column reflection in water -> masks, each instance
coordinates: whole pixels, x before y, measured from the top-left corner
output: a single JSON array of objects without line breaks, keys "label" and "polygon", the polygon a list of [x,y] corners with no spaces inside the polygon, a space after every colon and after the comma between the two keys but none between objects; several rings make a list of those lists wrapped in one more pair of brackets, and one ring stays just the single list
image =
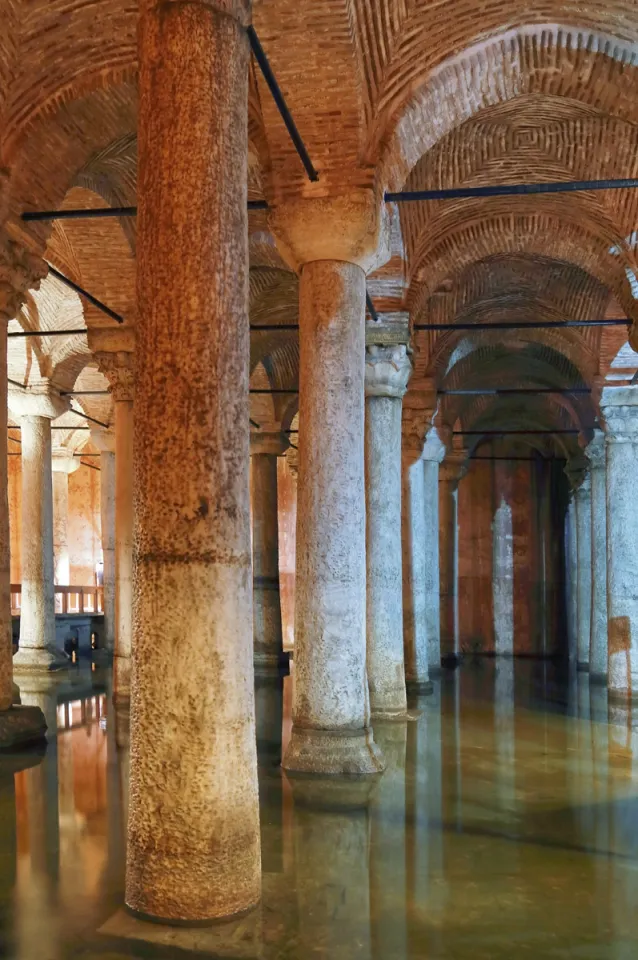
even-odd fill
[{"label": "column reflection in water", "polygon": [[297,901],[299,920],[299,940],[297,956],[316,958],[320,960],[372,960],[372,946],[370,906],[370,800],[377,784],[368,780],[333,780],[295,779],[291,781],[294,800],[295,858]]},{"label": "column reflection in water", "polygon": [[615,788],[609,802],[610,820],[610,849],[615,856],[611,863],[607,894],[609,907],[609,919],[613,929],[614,945],[613,960],[636,960],[636,904],[638,900],[638,833],[636,829],[636,781],[638,777],[638,730],[636,712],[632,710],[631,703],[623,703],[609,699],[609,764],[614,773]]},{"label": "column reflection in water", "polygon": [[255,708],[259,785],[259,803],[262,861],[262,873],[267,874],[283,874],[284,854],[284,836],[282,778],[280,767],[282,757],[283,729],[283,703],[284,677],[255,676]]},{"label": "column reflection in water", "polygon": [[[415,844],[406,845],[406,831],[408,824],[406,770],[406,756],[408,729],[417,726],[412,722],[379,722],[374,724],[375,739],[382,751],[386,761],[386,770],[378,785],[371,802],[371,846],[370,869],[372,935],[372,951],[374,960],[407,957],[407,936],[406,917],[407,899],[406,876],[406,856],[414,851]],[[409,811],[409,826],[413,829],[414,817],[418,817],[419,810],[417,806]],[[426,816],[426,811],[421,809],[421,816]]]},{"label": "column reflection in water", "polygon": [[[16,874],[17,843],[16,834],[16,804],[14,774],[11,768],[7,771],[3,769],[0,775],[0,956],[7,957],[12,955],[14,938],[13,923],[13,903]],[[4,760],[0,760],[4,768],[5,764]]]},{"label": "column reflection in water", "polygon": [[516,807],[516,758],[514,660],[505,658],[497,661],[495,667],[495,699],[494,706],[496,769],[496,798],[501,811],[506,814],[515,815]]}]

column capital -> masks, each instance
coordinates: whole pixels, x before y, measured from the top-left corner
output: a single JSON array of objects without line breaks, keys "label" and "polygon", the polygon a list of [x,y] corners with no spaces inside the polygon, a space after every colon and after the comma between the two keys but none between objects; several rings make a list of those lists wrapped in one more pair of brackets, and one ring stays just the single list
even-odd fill
[{"label": "column capital", "polygon": [[584,456],[579,455],[570,459],[565,466],[564,471],[570,485],[572,493],[575,494],[578,489],[583,482],[588,470],[588,462]]},{"label": "column capital", "polygon": [[123,351],[112,352],[100,351],[94,355],[100,371],[108,380],[111,393],[115,402],[124,401],[132,401],[134,397],[135,380],[134,369],[134,353]]},{"label": "column capital", "polygon": [[115,453],[115,436],[113,431],[102,428],[98,428],[92,427],[90,433],[92,443],[96,446],[101,453]]},{"label": "column capital", "polygon": [[338,197],[305,197],[287,201],[272,208],[269,214],[269,223],[279,251],[286,262],[295,270],[300,270],[304,264],[320,260],[336,260],[357,264],[367,274],[384,264],[390,257],[390,221],[383,197],[370,190],[360,189]]},{"label": "column capital", "polygon": [[466,475],[468,468],[467,455],[467,451],[463,450],[451,450],[440,465],[440,480],[445,483],[448,483],[453,491],[456,490],[461,479]]},{"label": "column capital", "polygon": [[54,451],[52,455],[52,472],[70,475],[76,471],[81,465],[81,459],[68,453],[60,451]]},{"label": "column capital", "polygon": [[638,385],[622,387],[607,387],[603,389],[600,405],[607,429],[606,434],[607,443],[633,443],[638,442]]},{"label": "column capital", "polygon": [[575,492],[575,496],[578,503],[590,500],[591,496],[591,473],[588,469],[583,477],[582,481]]},{"label": "column capital", "polygon": [[20,244],[4,236],[0,240],[0,318],[7,321],[15,318],[23,304],[28,290],[38,288],[41,281],[48,274],[48,266],[42,258],[30,252]]},{"label": "column capital", "polygon": [[8,405],[12,415],[19,420],[25,417],[42,417],[52,421],[70,409],[70,405],[67,399],[60,396],[59,392],[55,390],[47,383],[43,383],[24,388],[10,388],[8,392]]},{"label": "column capital", "polygon": [[585,449],[585,453],[592,469],[604,469],[606,465],[605,433],[599,429],[595,429],[593,438]]},{"label": "column capital", "polygon": [[371,344],[366,347],[365,366],[365,397],[403,398],[407,389],[407,384],[412,371],[412,367],[405,344],[398,344],[391,346],[384,346],[376,344]]},{"label": "column capital", "polygon": [[422,458],[425,461],[436,462],[440,464],[446,455],[447,449],[445,442],[442,440],[436,427],[432,427],[427,434],[425,444],[423,449]]},{"label": "column capital", "polygon": [[250,455],[269,455],[278,457],[283,455],[289,446],[289,441],[287,436],[281,431],[275,432],[251,431],[250,436]]}]

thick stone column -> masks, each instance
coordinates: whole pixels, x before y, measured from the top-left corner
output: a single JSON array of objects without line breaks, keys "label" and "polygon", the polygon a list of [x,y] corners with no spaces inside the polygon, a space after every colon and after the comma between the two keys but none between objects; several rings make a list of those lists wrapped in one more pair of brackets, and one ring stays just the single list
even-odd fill
[{"label": "thick stone column", "polygon": [[366,350],[365,379],[366,553],[367,581],[366,603],[367,669],[372,717],[403,717],[407,712],[406,679],[404,665],[401,534],[401,445],[402,401],[412,369],[405,345],[385,346],[370,345]]},{"label": "thick stone column", "polygon": [[103,558],[103,595],[104,621],[104,647],[109,654],[113,654],[115,647],[116,625],[116,473],[115,438],[114,434],[101,429],[91,429],[91,439],[100,452],[101,535]]},{"label": "thick stone column", "polygon": [[436,427],[428,432],[422,455],[423,466],[424,536],[425,554],[424,559],[425,581],[425,628],[428,650],[428,672],[430,677],[439,672],[441,667],[440,585],[439,536],[439,465],[446,453],[446,446],[439,437]]},{"label": "thick stone column", "polygon": [[[125,904],[141,917],[187,924],[218,920],[252,908],[260,898],[260,849],[253,675],[249,485],[247,171],[248,2],[144,2],[140,4],[139,44],[138,319],[136,369],[134,469],[136,496],[133,668],[131,682],[131,756]],[[123,424],[116,421],[116,461],[119,457]]]},{"label": "thick stone column", "polygon": [[448,454],[439,471],[440,490],[439,497],[440,521],[439,533],[440,553],[440,604],[441,626],[441,661],[447,666],[456,666],[460,661],[458,621],[458,485],[464,473],[465,452],[455,452]]},{"label": "thick stone column", "polygon": [[291,773],[376,774],[384,766],[372,736],[366,668],[366,577],[364,455],[364,392],[366,273],[388,258],[386,209],[371,192],[363,191],[333,200],[297,200],[275,206],[269,219],[281,253],[300,271],[300,387],[295,629],[295,685],[292,735],[283,760],[284,769]]},{"label": "thick stone column", "polygon": [[115,626],[113,672],[113,694],[115,698],[124,701],[130,697],[132,642],[133,552],[134,487],[133,478],[133,440],[134,358],[131,351],[101,352],[95,353],[99,367],[109,381],[114,404],[115,492]]},{"label": "thick stone column", "polygon": [[577,650],[577,665],[579,670],[589,670],[591,622],[592,586],[591,478],[588,472],[575,493],[577,522],[578,579],[577,583],[578,623]]},{"label": "thick stone column", "polygon": [[576,661],[577,653],[578,596],[577,591],[578,576],[577,529],[575,491],[571,490],[570,494],[565,527],[565,546],[567,607],[568,657],[570,661]]},{"label": "thick stone column", "polygon": [[5,748],[22,743],[41,739],[46,733],[46,723],[40,710],[14,706],[13,657],[10,588],[10,550],[7,457],[7,388],[7,335],[8,321],[16,317],[29,286],[37,287],[40,277],[46,274],[46,266],[40,259],[29,254],[16,244],[6,240],[0,240],[0,747]]},{"label": "thick stone column", "polygon": [[513,656],[514,650],[514,565],[511,479],[509,472],[509,464],[496,464],[494,472],[494,490],[495,510],[492,525],[492,583],[495,651],[497,656]]},{"label": "thick stone column", "polygon": [[253,537],[253,624],[254,666],[256,674],[277,673],[285,664],[283,648],[282,620],[280,599],[277,476],[277,458],[284,454],[289,441],[281,432],[274,433],[253,432],[250,436]]},{"label": "thick stone column", "polygon": [[70,565],[68,535],[68,515],[69,505],[68,476],[80,467],[80,460],[68,454],[56,452],[52,458],[53,525],[54,573],[54,584],[69,586],[70,582]]},{"label": "thick stone column", "polygon": [[601,430],[596,430],[592,440],[585,451],[590,463],[591,481],[591,550],[592,590],[590,636],[590,681],[606,682],[607,676],[607,525],[606,482],[606,459],[605,436]]},{"label": "thick stone column", "polygon": [[638,385],[622,388],[605,388],[602,395],[601,410],[606,423],[607,469],[607,599],[608,625],[608,686],[610,700],[630,700],[638,694],[638,513],[635,508],[635,495],[638,482]]},{"label": "thick stone column", "polygon": [[9,405],[13,415],[19,419],[21,428],[22,478],[22,588],[19,651],[14,659],[15,669],[54,669],[67,663],[62,651],[56,649],[55,636],[53,523],[51,422],[68,408],[68,404],[54,391],[45,385],[41,388],[10,392]]}]

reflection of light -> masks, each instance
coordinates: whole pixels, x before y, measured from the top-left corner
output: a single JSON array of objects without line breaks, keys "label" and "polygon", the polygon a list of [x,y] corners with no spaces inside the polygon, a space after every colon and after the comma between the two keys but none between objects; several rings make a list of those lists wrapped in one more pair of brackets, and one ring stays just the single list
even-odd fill
[{"label": "reflection of light", "polygon": [[73,649],[71,656],[71,661],[73,664],[77,663],[77,653],[75,649]]}]

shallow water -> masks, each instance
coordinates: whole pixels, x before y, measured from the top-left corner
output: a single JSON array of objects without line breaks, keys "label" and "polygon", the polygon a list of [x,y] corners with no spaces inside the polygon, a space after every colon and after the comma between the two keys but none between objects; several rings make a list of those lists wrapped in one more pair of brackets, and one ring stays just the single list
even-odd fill
[{"label": "shallow water", "polygon": [[193,933],[131,922],[117,924],[123,897],[124,837],[128,765],[127,722],[110,708],[107,674],[79,671],[55,689],[26,692],[24,699],[42,704],[56,733],[44,754],[20,758],[32,766],[15,774],[16,759],[0,756],[0,956],[26,960],[89,958],[219,956],[333,960],[435,960],[499,960],[513,957],[633,960],[638,956],[638,737],[626,708],[609,709],[605,689],[589,685],[586,674],[565,676],[550,664],[481,661],[442,676],[433,695],[414,702],[421,714],[412,722],[377,725],[374,732],[387,760],[387,771],[375,786],[286,780],[277,763],[289,730],[290,684],[259,684],[257,697],[263,868],[263,907],[237,926]]}]

